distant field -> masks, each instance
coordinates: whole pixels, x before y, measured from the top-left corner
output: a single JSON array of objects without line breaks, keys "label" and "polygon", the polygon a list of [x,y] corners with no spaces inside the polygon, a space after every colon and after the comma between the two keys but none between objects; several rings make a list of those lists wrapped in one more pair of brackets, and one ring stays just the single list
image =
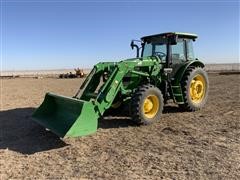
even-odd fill
[{"label": "distant field", "polygon": [[206,70],[209,71],[240,71],[240,63],[234,63],[232,64],[207,64],[206,66]]},{"label": "distant field", "polygon": [[[37,76],[56,76],[60,74],[72,72],[73,73],[75,73],[74,69],[56,69],[54,70],[39,70],[15,71],[5,71],[1,72],[1,76],[22,76],[26,77]],[[211,72],[222,71],[240,71],[240,63],[236,63],[232,64],[207,64],[206,66],[206,70]],[[90,69],[85,69],[84,71],[85,73],[89,73]]]},{"label": "distant field", "polygon": [[[57,69],[55,70],[31,70],[23,71],[25,70],[17,71],[5,71],[1,72],[1,76],[21,76],[25,77],[38,76],[56,76],[60,74],[65,74],[70,72],[75,73],[74,69]],[[90,69],[84,69],[84,73],[89,73]]]}]

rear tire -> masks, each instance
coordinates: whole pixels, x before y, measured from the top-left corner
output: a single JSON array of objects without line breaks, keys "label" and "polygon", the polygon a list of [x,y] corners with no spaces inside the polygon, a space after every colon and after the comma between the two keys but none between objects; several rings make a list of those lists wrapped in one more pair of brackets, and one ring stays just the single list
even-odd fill
[{"label": "rear tire", "polygon": [[195,111],[201,109],[206,103],[208,95],[209,83],[207,73],[200,67],[194,67],[196,68],[191,68],[187,69],[182,79],[181,85],[183,93],[184,103],[185,104],[178,105],[185,110],[190,111]]},{"label": "rear tire", "polygon": [[131,108],[131,112],[132,120],[139,124],[147,125],[157,121],[160,119],[162,113],[164,102],[162,94],[160,90],[156,87],[152,85],[148,84],[149,85],[144,85],[138,88],[136,91],[133,95],[130,108]]}]

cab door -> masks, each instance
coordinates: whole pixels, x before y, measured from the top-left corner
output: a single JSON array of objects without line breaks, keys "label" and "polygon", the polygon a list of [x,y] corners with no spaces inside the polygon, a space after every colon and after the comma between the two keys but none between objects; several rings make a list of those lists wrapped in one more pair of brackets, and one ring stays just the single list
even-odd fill
[{"label": "cab door", "polygon": [[187,62],[186,51],[186,41],[183,39],[178,39],[178,40],[177,44],[173,45],[170,45],[171,51],[171,58],[170,56],[172,64],[170,65],[172,69],[171,77],[174,77],[176,73],[182,65],[186,63]]}]

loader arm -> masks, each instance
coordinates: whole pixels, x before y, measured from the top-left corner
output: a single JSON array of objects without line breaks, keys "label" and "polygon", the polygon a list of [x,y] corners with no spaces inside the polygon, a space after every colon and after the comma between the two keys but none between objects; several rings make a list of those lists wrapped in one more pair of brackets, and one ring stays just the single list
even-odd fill
[{"label": "loader arm", "polygon": [[[143,76],[148,77],[152,74],[153,75],[157,75],[156,70],[160,71],[160,68],[156,68],[156,66],[159,66],[158,59],[156,58],[150,58],[146,60],[138,59],[126,61],[122,61],[118,63],[99,63],[95,65],[93,69],[83,84],[78,92],[75,97],[81,100],[90,100],[92,99],[98,110],[98,112],[101,116],[109,108],[110,108],[115,98],[119,91],[124,90],[123,83],[123,78],[128,74],[134,74],[138,76],[138,77]],[[98,92],[95,91],[101,82],[101,76],[105,71],[110,72],[110,75],[105,83],[102,84]],[[149,69],[147,72],[138,71],[134,70],[138,67],[143,68],[145,67]],[[151,69],[155,70],[156,71],[151,71]]]}]

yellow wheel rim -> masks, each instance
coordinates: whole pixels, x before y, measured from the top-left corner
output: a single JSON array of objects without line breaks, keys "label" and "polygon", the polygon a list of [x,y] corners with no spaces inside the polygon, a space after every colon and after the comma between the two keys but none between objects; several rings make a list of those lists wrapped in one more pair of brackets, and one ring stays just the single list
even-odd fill
[{"label": "yellow wheel rim", "polygon": [[205,95],[206,83],[206,82],[203,76],[201,75],[197,75],[191,80],[190,87],[190,94],[191,100],[195,103],[200,103],[203,99]]},{"label": "yellow wheel rim", "polygon": [[145,117],[149,118],[153,118],[157,113],[159,109],[159,103],[160,105],[158,97],[154,95],[150,95],[144,100],[143,107],[143,112],[145,116]]}]

